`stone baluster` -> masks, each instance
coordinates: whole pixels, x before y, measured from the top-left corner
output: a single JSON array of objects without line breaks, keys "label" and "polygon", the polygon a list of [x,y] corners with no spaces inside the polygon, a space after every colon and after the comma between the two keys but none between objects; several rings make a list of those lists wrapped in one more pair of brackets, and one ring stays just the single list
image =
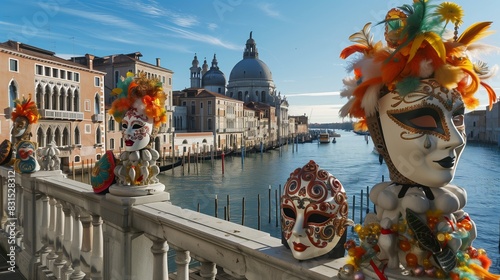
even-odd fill
[{"label": "stone baluster", "polygon": [[201,258],[198,258],[201,264],[200,275],[203,279],[210,280],[215,280],[216,275],[217,273],[216,264],[212,262],[205,260]]},{"label": "stone baluster", "polygon": [[149,234],[144,235],[153,242],[151,249],[152,254],[153,252],[153,280],[157,280],[168,279],[168,265],[167,254],[169,246],[168,247],[167,241],[161,238],[158,238],[154,236]]},{"label": "stone baluster", "polygon": [[85,277],[85,273],[81,269],[80,255],[81,251],[81,247],[83,235],[82,225],[80,221],[80,215],[81,211],[80,211],[79,207],[75,207],[73,213],[73,235],[71,249],[71,256],[72,266],[74,270],[70,276],[70,279],[75,280],[80,280]]},{"label": "stone baluster", "polygon": [[0,176],[0,231],[6,230],[5,229],[5,225],[7,221],[7,214],[6,209],[7,205],[6,200],[7,202],[7,187],[8,181],[7,177]]},{"label": "stone baluster", "polygon": [[81,259],[81,268],[83,272],[87,275],[89,275],[91,271],[90,264],[91,259],[92,243],[93,235],[91,227],[92,217],[89,213],[85,212],[81,214],[80,219],[83,228],[82,235],[82,239],[81,256],[80,261]]},{"label": "stone baluster", "polygon": [[59,280],[61,277],[61,271],[66,262],[63,252],[64,232],[64,221],[65,223],[63,212],[63,207],[61,201],[56,202],[56,227],[55,234],[56,232],[55,241],[55,252],[58,257],[54,262],[54,273]]},{"label": "stone baluster", "polygon": [[24,231],[23,229],[24,223],[24,218],[23,209],[24,211],[23,202],[24,202],[23,195],[23,190],[22,186],[18,185],[16,185],[16,206],[15,204],[16,212],[17,224],[16,243],[22,251],[23,247],[22,243]]},{"label": "stone baluster", "polygon": [[41,264],[46,267],[48,266],[47,263],[46,258],[47,256],[50,252],[49,240],[48,235],[50,215],[49,198],[47,195],[43,195],[40,200],[41,202],[41,229],[40,229],[42,245],[43,245],[39,253]]},{"label": "stone baluster", "polygon": [[63,254],[66,262],[61,271],[61,278],[65,280],[70,278],[69,277],[73,272],[71,257],[71,252],[73,228],[73,220],[71,216],[71,206],[68,202],[63,204],[64,222],[64,231],[63,250]]},{"label": "stone baluster", "polygon": [[48,238],[48,246],[50,250],[49,254],[47,256],[47,262],[46,266],[50,271],[54,271],[53,266],[54,262],[57,257],[55,249],[55,245],[56,233],[55,231],[56,227],[56,206],[55,208],[56,203],[57,203],[55,199],[51,197],[49,197],[50,213],[49,219]]},{"label": "stone baluster", "polygon": [[92,215],[93,235],[92,251],[91,262],[90,261],[91,267],[91,280],[102,280],[103,278],[102,272],[103,266],[103,235],[102,222],[103,224],[102,218],[98,215]]},{"label": "stone baluster", "polygon": [[175,262],[177,266],[177,277],[176,279],[184,280],[188,280],[189,278],[189,264],[191,260],[190,253],[189,251],[181,249],[182,248],[173,247],[172,245],[172,248],[176,250],[176,253]]}]

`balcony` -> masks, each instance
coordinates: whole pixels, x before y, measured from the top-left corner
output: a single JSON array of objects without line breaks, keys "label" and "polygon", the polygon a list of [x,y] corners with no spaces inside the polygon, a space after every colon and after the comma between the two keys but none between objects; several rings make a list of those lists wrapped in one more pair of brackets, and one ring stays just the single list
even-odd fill
[{"label": "balcony", "polygon": [[[280,239],[272,237],[267,233],[170,204],[170,197],[168,192],[139,197],[121,197],[110,194],[100,195],[94,193],[91,186],[68,179],[59,171],[41,171],[31,174],[17,174],[10,168],[0,167],[0,209],[11,209],[15,203],[15,211],[0,211],[0,244],[7,252],[11,252],[11,246],[15,247],[15,261],[19,271],[28,279],[101,279],[112,280],[135,279],[168,279],[169,270],[167,258],[168,249],[176,251],[177,279],[189,279],[189,271],[196,270],[206,279],[215,279],[219,275],[225,279],[336,279],[341,266],[347,263],[345,259],[331,259],[325,258],[303,261],[295,260],[290,251],[283,246]],[[196,267],[190,267],[191,259],[197,259],[200,264]],[[15,194],[15,198],[8,196],[11,192]]]},{"label": "balcony", "polygon": [[96,114],[92,115],[91,120],[92,118],[92,122],[103,122],[104,118],[103,114]]},{"label": "balcony", "polygon": [[84,114],[82,112],[64,111],[56,110],[44,109],[40,109],[39,112],[42,118],[47,119],[69,120],[71,120],[82,121],[83,119]]}]

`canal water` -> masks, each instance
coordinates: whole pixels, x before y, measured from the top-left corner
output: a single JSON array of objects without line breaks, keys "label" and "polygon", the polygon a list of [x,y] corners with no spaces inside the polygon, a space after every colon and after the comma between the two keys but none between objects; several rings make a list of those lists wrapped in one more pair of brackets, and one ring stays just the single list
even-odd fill
[{"label": "canal water", "polygon": [[[341,137],[336,138],[336,143],[318,144],[317,142],[283,146],[279,149],[269,151],[262,153],[247,153],[245,157],[229,156],[224,159],[224,173],[221,160],[207,161],[182,167],[176,167],[173,172],[169,170],[159,176],[160,181],[166,185],[166,189],[171,195],[171,201],[175,205],[204,213],[212,216],[216,215],[216,200],[218,218],[225,219],[225,209],[229,208],[229,221],[241,224],[243,219],[246,226],[268,232],[275,237],[280,238],[279,211],[279,198],[284,184],[292,171],[305,165],[309,160],[313,160],[323,169],[328,171],[341,181],[349,197],[350,215],[358,224],[367,207],[372,213],[374,207],[370,202],[367,206],[367,188],[389,177],[386,165],[379,163],[378,155],[373,152],[373,143],[362,136],[349,132],[341,132]],[[455,177],[452,183],[466,189],[468,196],[468,202],[465,210],[475,222],[478,230],[478,237],[473,245],[477,248],[484,248],[493,262],[491,272],[500,273],[499,238],[500,214],[500,147],[468,143],[459,162]],[[243,199],[245,206],[245,214],[242,219]]]}]

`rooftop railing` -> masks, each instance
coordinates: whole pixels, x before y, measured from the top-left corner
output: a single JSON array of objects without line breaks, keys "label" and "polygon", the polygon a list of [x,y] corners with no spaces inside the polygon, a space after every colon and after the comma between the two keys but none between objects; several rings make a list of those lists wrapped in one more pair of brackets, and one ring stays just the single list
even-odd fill
[{"label": "rooftop railing", "polygon": [[[175,273],[175,279],[189,279],[189,273],[196,273],[202,279],[214,279],[223,274],[226,279],[336,279],[339,270],[346,260],[318,259],[307,261],[296,261],[289,250],[284,247],[279,239],[272,237],[267,233],[173,205],[167,192],[142,197],[122,197],[109,194],[103,195],[95,194],[90,185],[68,179],[59,171],[41,171],[31,174],[15,174],[12,169],[0,167],[0,219],[0,245],[8,252],[13,248],[16,254],[14,264],[27,279],[104,279],[108,280],[141,279],[168,279],[169,274]],[[176,271],[169,269],[167,255],[168,250],[175,250]],[[191,266],[193,258],[198,261],[196,267]]]}]

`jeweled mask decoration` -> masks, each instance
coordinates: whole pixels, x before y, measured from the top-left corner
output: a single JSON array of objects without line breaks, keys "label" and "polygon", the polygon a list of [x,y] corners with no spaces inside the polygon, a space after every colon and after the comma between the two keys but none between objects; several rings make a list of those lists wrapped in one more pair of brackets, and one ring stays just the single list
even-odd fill
[{"label": "jeweled mask decoration", "polygon": [[[148,79],[142,72],[135,77],[132,73],[128,73],[126,78],[121,80],[113,91],[117,98],[112,104],[111,113],[114,117],[116,121],[121,123],[123,141],[125,145],[125,149],[120,156],[120,160],[114,169],[114,173],[118,185],[123,186],[138,186],[156,190],[164,189],[164,185],[160,184],[156,177],[159,171],[156,161],[159,157],[159,153],[154,149],[153,144],[158,128],[161,124],[166,122],[165,95],[160,82],[155,79]],[[143,194],[142,190],[138,190],[132,189],[124,195]],[[121,190],[117,190],[111,186],[109,192],[120,194]],[[151,184],[157,184],[159,188],[152,188]]]},{"label": "jeweled mask decoration", "polygon": [[312,159],[302,168],[298,168],[292,173],[286,182],[281,200],[281,208],[282,234],[294,257],[300,260],[310,259],[327,254],[335,247],[344,233],[346,228],[352,222],[347,218],[348,212],[348,205],[345,191],[340,181],[328,172],[320,168]]},{"label": "jeweled mask decoration", "polygon": [[[390,10],[382,22],[385,26],[385,42],[374,42],[369,22],[362,30],[348,37],[355,44],[344,49],[340,55],[342,59],[357,53],[358,57],[352,64],[353,76],[344,79],[345,88],[340,95],[349,98],[339,114],[358,119],[355,130],[368,130],[377,150],[384,158],[390,173],[390,182],[377,183],[370,191],[370,199],[376,207],[376,213],[367,214],[364,224],[355,226],[354,230],[358,235],[359,246],[352,240],[345,243],[350,257],[340,273],[341,277],[347,279],[363,279],[365,271],[375,278],[399,278],[403,275],[427,276],[432,278],[473,279],[496,279],[500,277],[488,272],[488,259],[485,252],[472,246],[477,233],[473,219],[463,210],[467,202],[467,194],[464,188],[450,184],[455,174],[456,166],[466,142],[464,122],[465,108],[473,109],[480,104],[475,95],[481,85],[489,96],[490,110],[496,100],[496,92],[484,81],[495,73],[480,61],[473,61],[472,54],[478,40],[488,35],[491,22],[478,22],[467,28],[462,34],[457,33],[464,14],[460,6],[452,2],[432,3],[426,0],[414,0],[413,3]],[[453,32],[444,32],[449,24],[454,28]]]},{"label": "jeweled mask decoration", "polygon": [[36,158],[37,143],[29,140],[31,136],[31,125],[37,122],[40,117],[35,103],[30,98],[26,99],[21,100],[16,100],[14,101],[16,105],[15,110],[12,114],[11,118],[14,122],[13,127],[11,132],[16,141],[15,146],[15,152],[16,154],[14,162],[14,169],[20,173],[30,173],[38,171],[40,167]]},{"label": "jeweled mask decoration", "polygon": [[443,187],[453,179],[458,161],[465,145],[464,104],[460,93],[455,89],[450,90],[442,86],[435,79],[423,79],[413,92],[402,96],[394,91],[383,95],[379,100],[379,109],[378,118],[381,126],[377,128],[378,122],[368,124],[371,131],[380,130],[383,136],[382,140],[378,131],[374,135],[374,141],[379,147],[386,162],[390,166],[391,180],[401,184],[417,184],[430,187]]}]

